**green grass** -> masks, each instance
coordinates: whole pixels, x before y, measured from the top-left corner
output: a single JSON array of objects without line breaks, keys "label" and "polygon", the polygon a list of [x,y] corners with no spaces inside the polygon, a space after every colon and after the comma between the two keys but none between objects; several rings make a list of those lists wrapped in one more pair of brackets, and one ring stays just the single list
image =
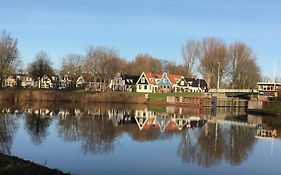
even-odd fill
[{"label": "green grass", "polygon": [[184,93],[174,93],[171,92],[167,93],[150,93],[148,94],[149,100],[149,101],[154,102],[166,102],[167,96],[173,96],[180,97],[178,96],[187,97],[194,97],[200,95],[197,93],[188,92]]},{"label": "green grass", "polygon": [[4,154],[0,153],[0,174],[7,175],[69,175],[58,170],[52,169],[33,163],[29,161],[23,160],[13,156],[8,156]]},{"label": "green grass", "polygon": [[281,112],[281,102],[278,102],[270,106],[263,109],[264,111],[269,112],[276,113]]}]

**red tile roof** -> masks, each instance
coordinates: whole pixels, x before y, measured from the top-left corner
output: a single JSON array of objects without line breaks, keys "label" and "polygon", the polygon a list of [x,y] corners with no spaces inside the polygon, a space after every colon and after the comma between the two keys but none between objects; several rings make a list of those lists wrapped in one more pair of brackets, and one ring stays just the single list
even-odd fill
[{"label": "red tile roof", "polygon": [[144,73],[146,77],[148,80],[149,84],[156,85],[157,85],[156,79],[161,79],[162,75],[160,74],[148,73]]},{"label": "red tile roof", "polygon": [[167,78],[168,77],[172,84],[176,84],[179,79],[181,79],[181,75],[171,74],[167,74]]}]

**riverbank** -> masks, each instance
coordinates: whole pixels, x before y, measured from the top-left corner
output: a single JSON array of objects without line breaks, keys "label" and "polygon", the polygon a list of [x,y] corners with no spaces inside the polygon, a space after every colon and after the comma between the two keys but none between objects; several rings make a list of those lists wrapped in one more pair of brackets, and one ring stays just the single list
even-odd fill
[{"label": "riverbank", "polygon": [[53,90],[31,89],[5,89],[0,91],[0,100],[12,101],[16,102],[25,101],[43,101],[66,102],[86,102],[109,103],[124,103],[147,104],[153,104],[158,103],[164,105],[168,105],[167,100],[167,96],[172,96],[193,97],[198,96],[198,93],[148,93],[148,96],[146,96],[146,93],[128,92],[97,92],[77,90],[70,91],[60,90]]},{"label": "riverbank", "polygon": [[275,116],[281,117],[281,102],[275,102],[277,103],[273,103],[272,105],[265,107],[262,109],[249,109],[248,111],[249,113],[258,114],[266,115]]},{"label": "riverbank", "polygon": [[7,175],[52,175],[71,175],[68,173],[64,173],[60,171],[55,169],[51,169],[41,165],[33,163],[32,162],[21,159],[14,156],[10,156],[0,153],[0,174]]},{"label": "riverbank", "polygon": [[86,102],[109,103],[135,103],[139,104],[147,102],[147,100],[144,95],[145,94],[139,94],[131,95],[130,93],[116,92],[100,92],[100,93],[88,91],[67,91],[53,90],[31,89],[3,89],[5,90],[0,90],[0,100],[5,101],[12,101],[16,102],[25,101],[42,101],[65,102]]}]

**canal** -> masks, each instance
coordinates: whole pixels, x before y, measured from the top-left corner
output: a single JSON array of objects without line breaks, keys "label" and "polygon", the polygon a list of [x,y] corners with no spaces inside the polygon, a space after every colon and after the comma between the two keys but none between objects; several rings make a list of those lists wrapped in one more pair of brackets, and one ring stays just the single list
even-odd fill
[{"label": "canal", "polygon": [[162,107],[139,105],[109,104],[86,104],[25,103],[21,104],[0,104],[0,152],[33,161],[46,166],[79,175],[96,174],[188,174],[234,174],[275,175],[281,173],[281,143],[280,136],[275,139],[255,138],[256,126],[262,125],[269,128],[276,128],[281,134],[281,120],[265,116],[248,115],[241,109],[219,108],[215,111],[208,108],[200,110],[194,108]]}]

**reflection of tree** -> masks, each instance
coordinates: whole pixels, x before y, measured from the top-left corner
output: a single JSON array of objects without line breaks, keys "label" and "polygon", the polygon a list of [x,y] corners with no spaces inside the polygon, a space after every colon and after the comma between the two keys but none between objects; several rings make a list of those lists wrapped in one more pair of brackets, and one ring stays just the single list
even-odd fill
[{"label": "reflection of tree", "polygon": [[109,153],[113,152],[115,139],[119,134],[117,131],[117,129],[113,126],[112,122],[105,118],[106,117],[98,118],[93,117],[87,118],[85,117],[80,120],[81,128],[80,133],[81,131],[81,138],[83,142],[82,148],[85,154],[89,153],[94,154],[100,154]]},{"label": "reflection of tree", "polygon": [[255,138],[252,136],[255,134],[254,130],[249,129],[249,128],[233,126],[229,126],[231,127],[225,129],[224,133],[226,134],[224,135],[225,141],[225,159],[231,163],[231,164],[238,165],[244,160],[248,158],[248,154],[251,150],[255,142]]},{"label": "reflection of tree", "polygon": [[80,127],[79,122],[77,118],[73,116],[70,116],[65,119],[60,118],[58,122],[59,128],[59,136],[64,138],[67,141],[75,141],[79,140],[80,134]]},{"label": "reflection of tree", "polygon": [[38,115],[32,114],[27,114],[25,118],[25,127],[27,131],[30,135],[33,143],[39,145],[37,144],[41,144],[48,134],[47,131],[50,124],[51,120],[50,118]]},{"label": "reflection of tree", "polygon": [[232,164],[239,164],[248,157],[249,152],[253,146],[255,140],[254,137],[254,132],[250,128],[246,128],[236,126],[222,127],[218,124],[211,124],[207,123],[205,126],[196,133],[191,133],[191,130],[189,129],[182,133],[181,141],[177,153],[180,158],[181,156],[181,160],[186,163],[196,163],[201,166],[205,167],[209,167],[217,165],[223,157]]},{"label": "reflection of tree", "polygon": [[13,140],[13,138],[18,127],[18,124],[16,123],[15,116],[13,115],[5,115],[7,114],[1,115],[0,113],[0,152],[2,153],[9,154],[11,153],[11,149]]}]

